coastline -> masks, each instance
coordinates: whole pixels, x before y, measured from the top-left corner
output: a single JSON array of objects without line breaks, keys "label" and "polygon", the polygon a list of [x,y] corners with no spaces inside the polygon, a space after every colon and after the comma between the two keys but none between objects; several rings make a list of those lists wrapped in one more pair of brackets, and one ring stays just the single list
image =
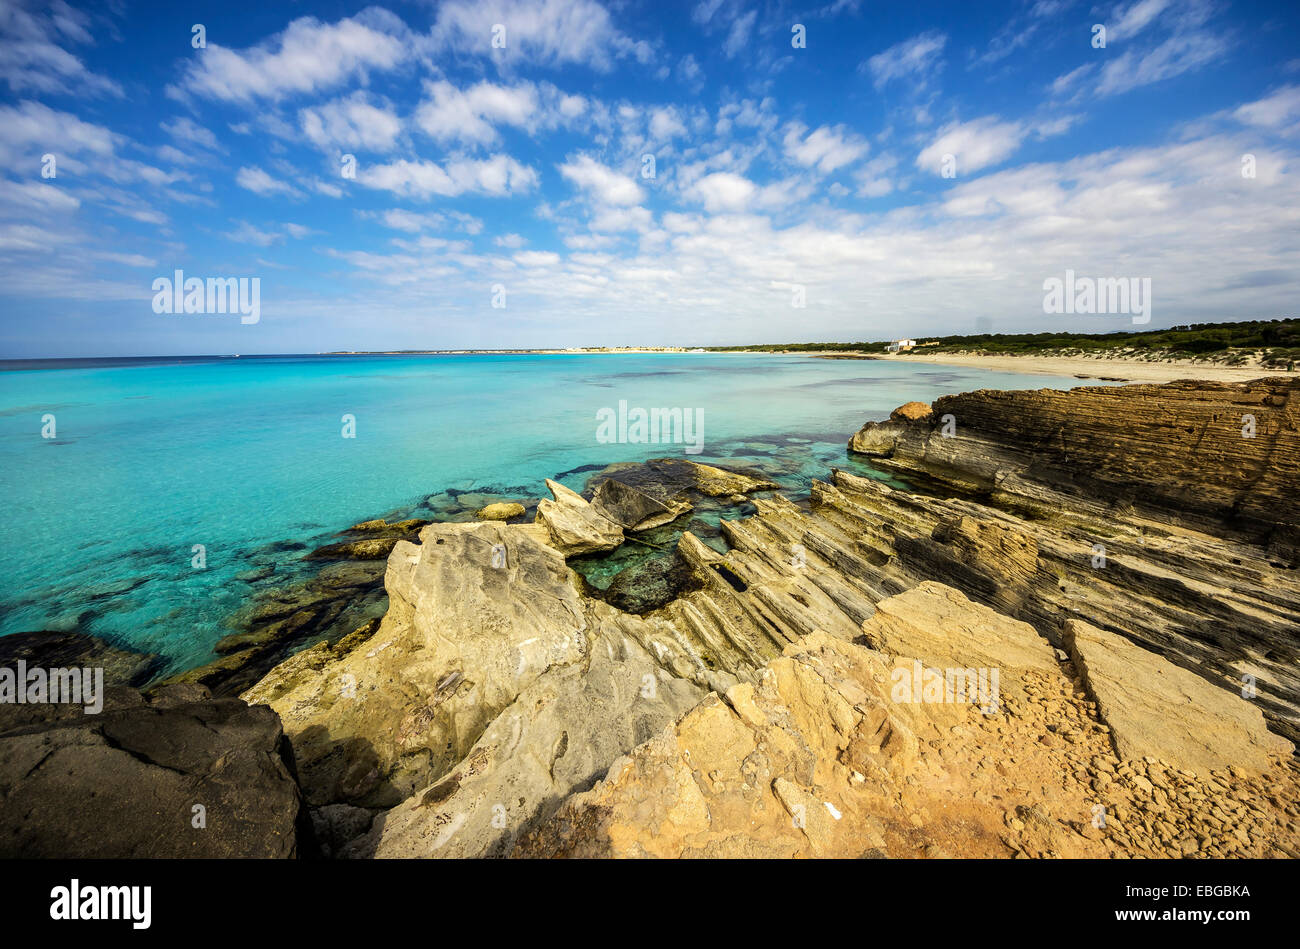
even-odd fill
[{"label": "coastline", "polygon": [[[85,840],[109,821],[123,824],[126,844],[148,839],[151,855],[366,858],[728,856],[1029,857],[1295,857],[1293,741],[1300,737],[1300,694],[1285,674],[1296,655],[1290,619],[1300,605],[1294,516],[1285,502],[1295,464],[1292,379],[1243,385],[1093,386],[1061,390],[981,390],[900,405],[887,420],[866,422],[801,504],[760,473],[669,457],[589,469],[580,493],[551,478],[524,503],[501,504],[481,491],[456,491],[454,516],[355,523],[343,541],[307,555],[328,561],[315,583],[250,599],[246,626],[230,634],[211,665],[146,685],[142,661],[88,637],[22,642],[22,658],[63,666],[91,647],[135,680],[112,693],[107,715],[70,728],[35,705],[12,718],[5,738],[31,746],[0,819],[25,856],[61,855],[70,800],[93,798],[73,830]],[[212,813],[255,812],[258,826],[205,837],[198,852],[185,834],[157,835],[154,819],[128,805],[144,788],[184,816],[193,782],[220,785]],[[113,751],[122,776],[88,794],[59,766],[28,768],[50,740]],[[924,669],[971,670],[960,697],[928,694]],[[1236,404],[1264,412],[1258,438],[1236,438]],[[182,785],[152,764],[188,741]],[[1196,803],[1233,790],[1231,822]],[[947,414],[963,420],[953,439],[936,422]],[[1207,436],[1228,450],[1209,457],[1196,449]],[[603,585],[592,572],[608,561],[619,568]],[[125,844],[109,839],[95,855],[118,856]],[[1242,666],[1241,653],[1259,643],[1268,651]],[[1080,438],[1043,438],[1075,424]],[[1272,459],[1274,474],[1258,478],[1259,458]],[[708,781],[675,771],[688,760]],[[1242,671],[1263,688],[1247,697]],[[1099,802],[1109,823],[1089,821]],[[134,742],[117,752],[122,728]]]},{"label": "coastline", "polygon": [[816,353],[817,358],[862,358],[893,362],[914,362],[1040,375],[1073,376],[1078,378],[1137,383],[1162,383],[1186,379],[1217,382],[1244,382],[1262,378],[1283,378],[1293,374],[1281,369],[1272,369],[1259,366],[1226,366],[1190,361],[1155,361],[1077,356],[1000,355],[969,353],[939,353],[931,355],[852,355],[832,353]]}]

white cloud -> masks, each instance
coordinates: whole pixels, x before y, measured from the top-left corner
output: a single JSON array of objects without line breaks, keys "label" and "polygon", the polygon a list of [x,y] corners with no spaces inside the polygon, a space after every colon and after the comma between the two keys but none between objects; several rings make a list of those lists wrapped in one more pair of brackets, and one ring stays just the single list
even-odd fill
[{"label": "white cloud", "polygon": [[1108,41],[1118,39],[1127,39],[1136,35],[1159,16],[1170,5],[1170,0],[1138,0],[1126,8],[1117,10],[1111,19],[1111,23],[1108,27]]},{"label": "white cloud", "polygon": [[1277,129],[1292,122],[1300,119],[1300,86],[1290,85],[1281,88],[1261,99],[1241,106],[1234,111],[1233,115],[1239,121],[1247,125]]},{"label": "white cloud", "polygon": [[12,93],[64,94],[122,96],[124,91],[117,82],[90,71],[80,59],[64,47],[71,44],[85,45],[93,42],[89,15],[71,7],[63,0],[55,0],[51,3],[29,3],[22,0],[8,0],[0,11],[0,80],[7,84]]},{"label": "white cloud", "polygon": [[80,176],[99,177],[118,183],[140,182],[161,188],[185,177],[181,172],[166,172],[153,166],[120,156],[117,151],[133,145],[130,141],[104,127],[85,122],[70,113],[58,111],[35,101],[24,101],[14,106],[0,106],[0,164],[12,168],[20,166],[38,168],[44,163],[44,154],[54,155],[56,173],[73,172]]},{"label": "white cloud", "polygon": [[[506,62],[518,60],[541,66],[584,65],[603,71],[610,70],[615,59],[629,57],[643,64],[652,61],[653,53],[647,42],[632,40],[615,27],[607,10],[595,0],[495,0],[491,5],[475,0],[449,0],[441,4],[431,35],[436,48],[450,49],[472,56],[492,56]],[[493,27],[498,24],[506,26],[505,47],[497,50],[492,47]]]},{"label": "white cloud", "polygon": [[236,176],[236,182],[240,187],[263,196],[275,194],[283,194],[291,196],[298,196],[301,192],[293,186],[274,177],[258,166],[246,166],[239,169]]},{"label": "white cloud", "polygon": [[987,116],[964,123],[952,123],[944,127],[935,141],[920,152],[916,160],[917,168],[940,175],[944,155],[954,156],[957,175],[964,175],[1001,162],[1018,148],[1027,131],[1021,123],[1003,121],[995,116]]},{"label": "white cloud", "polygon": [[411,233],[417,233],[425,229],[441,227],[444,219],[439,214],[422,214],[401,209],[390,209],[380,213],[380,218],[386,227]]},{"label": "white cloud", "polygon": [[1226,41],[1208,30],[1174,35],[1146,53],[1129,51],[1104,66],[1097,89],[1098,95],[1104,96],[1121,93],[1146,85],[1177,76],[1219,59],[1227,50]]},{"label": "white cloud", "polygon": [[858,194],[863,197],[872,198],[882,197],[896,190],[897,184],[891,174],[897,165],[897,158],[891,155],[881,155],[865,163],[854,175],[858,183]]},{"label": "white cloud", "polygon": [[583,191],[598,205],[626,206],[637,204],[642,200],[642,191],[632,178],[618,173],[586,156],[579,157],[559,167],[561,174]]},{"label": "white cloud", "polygon": [[488,145],[497,142],[500,137],[493,125],[500,124],[523,127],[532,119],[539,108],[537,90],[530,82],[510,87],[498,85],[485,81],[462,91],[446,81],[426,83],[427,99],[416,109],[415,122],[426,134],[440,142],[459,141],[471,144]]},{"label": "white cloud", "polygon": [[391,151],[401,131],[401,121],[391,109],[372,103],[364,92],[358,91],[348,96],[321,105],[302,109],[299,113],[300,126],[307,139],[320,148],[362,149],[380,152]]},{"label": "white cloud", "polygon": [[64,190],[43,182],[35,181],[12,181],[0,179],[0,214],[43,215],[48,213],[72,211],[80,207],[81,201]]},{"label": "white cloud", "polygon": [[223,235],[227,239],[236,243],[266,247],[283,240],[285,235],[277,232],[261,229],[245,221],[240,221],[239,226]]},{"label": "white cloud", "polygon": [[724,54],[729,58],[735,58],[749,43],[750,35],[757,16],[757,10],[753,10],[740,16],[733,21],[727,37],[723,45]]},{"label": "white cloud", "polygon": [[160,122],[160,127],[165,131],[176,141],[184,145],[194,145],[217,152],[221,147],[215,135],[208,129],[199,125],[193,120],[181,115],[170,122]]},{"label": "white cloud", "polygon": [[515,262],[524,267],[553,267],[559,264],[561,260],[560,255],[553,252],[533,251],[524,251],[514,255]]},{"label": "white cloud", "polygon": [[687,196],[702,203],[709,212],[721,211],[732,212],[744,210],[754,199],[758,192],[758,187],[750,180],[740,175],[729,172],[716,172],[705,176],[688,189]]},{"label": "white cloud", "polygon": [[805,136],[806,127],[798,123],[792,123],[787,129],[783,144],[787,155],[803,167],[815,167],[823,174],[828,174],[859,159],[868,152],[869,146],[866,141],[854,135],[841,125],[832,127],[823,126]]},{"label": "white cloud", "polygon": [[239,52],[219,45],[209,35],[206,49],[189,60],[180,83],[167,91],[174,96],[182,98],[187,94],[230,102],[250,104],[260,99],[276,101],[291,95],[323,91],[356,77],[365,77],[370,69],[389,70],[404,61],[410,51],[406,27],[398,17],[382,8],[370,7],[354,17],[327,24],[311,16],[293,20],[283,32],[254,47]]},{"label": "white cloud", "polygon": [[494,196],[503,196],[530,191],[537,183],[537,176],[534,170],[505,155],[497,155],[483,160],[454,160],[441,165],[429,161],[400,159],[391,163],[365,167],[357,178],[365,186],[423,199],[438,196],[450,197],[466,193],[479,193]]},{"label": "white cloud", "polygon": [[688,132],[677,109],[671,107],[659,107],[652,110],[649,129],[652,140],[659,142],[665,142],[679,136],[683,136]]},{"label": "white cloud", "polygon": [[923,87],[928,79],[941,65],[940,58],[948,37],[942,33],[931,31],[913,37],[869,58],[864,65],[871,74],[876,88],[880,89],[893,80],[912,79],[918,87]]}]

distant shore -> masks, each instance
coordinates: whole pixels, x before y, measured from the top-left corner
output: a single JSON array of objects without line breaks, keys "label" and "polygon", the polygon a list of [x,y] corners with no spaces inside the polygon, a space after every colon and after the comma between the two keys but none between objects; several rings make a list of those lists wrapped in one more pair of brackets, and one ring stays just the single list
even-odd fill
[{"label": "distant shore", "polygon": [[1073,376],[1083,379],[1147,383],[1162,383],[1184,379],[1227,382],[1240,382],[1277,375],[1288,375],[1287,370],[1272,369],[1257,365],[1228,366],[1192,360],[1147,360],[1110,357],[1016,355],[968,353],[948,353],[888,355],[834,352],[809,354],[824,358],[857,358],[896,362],[937,364],[998,371],[1059,376]]},{"label": "distant shore", "polygon": [[1286,370],[1264,367],[1255,361],[1235,366],[1193,359],[1146,359],[1115,356],[989,354],[970,352],[953,352],[894,354],[871,353],[851,350],[706,350],[669,347],[607,348],[586,349],[447,350],[420,352],[339,352],[320,354],[340,356],[361,355],[573,355],[666,354],[803,356],[828,359],[856,359],[958,366],[973,369],[1136,383],[1162,383],[1185,379],[1224,382],[1240,382],[1277,375],[1289,375]]}]

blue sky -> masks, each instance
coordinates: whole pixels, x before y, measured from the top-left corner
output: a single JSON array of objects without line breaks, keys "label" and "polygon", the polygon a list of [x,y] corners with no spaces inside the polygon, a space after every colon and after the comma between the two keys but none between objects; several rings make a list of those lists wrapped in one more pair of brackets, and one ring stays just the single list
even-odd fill
[{"label": "blue sky", "polygon": [[[72,356],[862,340],[954,332],[1130,329],[1129,317],[1044,314],[1043,280],[1075,273],[1153,280],[1152,328],[1196,321],[1291,317],[1300,288],[1300,8],[1293,2],[1183,0],[884,3],[604,2],[596,0],[452,0],[440,3],[118,3],[90,6],[0,1],[0,356]],[[152,282],[180,268],[187,276],[260,279],[261,317],[154,313]],[[1104,49],[1093,44],[1096,24],[1107,28]]]}]

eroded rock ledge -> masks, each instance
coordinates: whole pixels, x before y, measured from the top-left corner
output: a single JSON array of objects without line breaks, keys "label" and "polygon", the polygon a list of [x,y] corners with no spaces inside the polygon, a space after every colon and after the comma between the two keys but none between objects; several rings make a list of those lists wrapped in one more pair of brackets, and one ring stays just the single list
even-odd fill
[{"label": "eroded rock ledge", "polygon": [[[1263,453],[1285,467],[1295,460],[1293,388],[1177,385],[1162,410],[1159,386],[1046,393],[975,393],[908,410],[870,430],[878,463],[914,477],[927,490],[911,493],[841,471],[814,485],[807,508],[780,496],[752,497],[755,516],[722,522],[725,554],[684,531],[675,557],[693,581],[658,609],[631,615],[597,597],[567,563],[589,537],[610,539],[672,514],[679,492],[656,478],[688,476],[726,496],[760,490],[743,475],[659,463],[624,468],[618,479],[654,501],[589,483],[591,500],[559,491],[532,523],[431,524],[393,548],[385,579],[391,607],[380,625],[333,645],[323,643],[284,662],[243,696],[276,709],[293,744],[318,837],[332,856],[635,855],[1300,855],[1292,743],[1300,706],[1295,667],[1300,590],[1287,550],[1295,509],[1267,471],[1243,482],[1228,471]],[[1257,438],[1225,443],[1200,466],[1180,460],[1206,441],[1170,436],[1172,484],[1138,493],[1141,477],[1156,479],[1165,461],[1127,462],[1113,454],[1152,458],[1128,443],[1125,398],[1150,425],[1184,432],[1178,412],[1191,405],[1192,427],[1245,404],[1257,408]],[[893,692],[899,669],[998,670],[999,702],[903,701]],[[1059,427],[1022,444],[1000,427],[1018,398],[1042,401],[1038,422]],[[1172,513],[1201,477],[1211,486],[1184,517]],[[956,415],[961,449],[941,433],[945,415]],[[1087,420],[1083,438],[1065,430],[1072,412]],[[1095,460],[1098,487],[1083,476]]]}]

